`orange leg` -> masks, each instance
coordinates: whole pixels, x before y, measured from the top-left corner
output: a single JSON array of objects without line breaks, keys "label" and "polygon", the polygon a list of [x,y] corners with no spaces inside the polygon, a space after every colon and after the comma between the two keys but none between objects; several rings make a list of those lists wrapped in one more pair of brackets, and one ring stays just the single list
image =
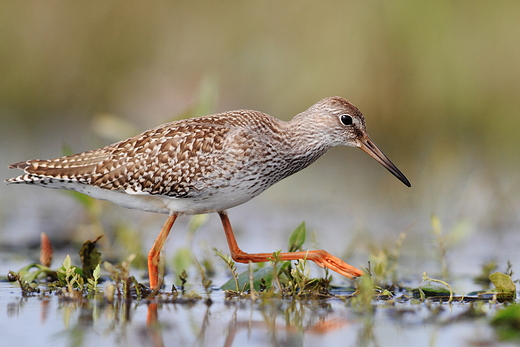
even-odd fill
[{"label": "orange leg", "polygon": [[148,304],[147,327],[147,332],[149,337],[148,338],[151,343],[148,344],[155,347],[164,347],[165,345],[163,339],[160,325],[158,321],[158,307],[156,301]]},{"label": "orange leg", "polygon": [[[352,279],[363,275],[362,271],[344,262],[340,259],[323,250],[313,250],[309,251],[297,252],[279,253],[280,260],[284,261],[304,259],[313,261],[321,267],[326,267],[342,275]],[[263,253],[249,254],[242,251],[239,247],[237,243],[230,223],[226,211],[219,212],[219,213],[233,260],[243,263],[254,262],[267,262],[273,255],[269,253]]]},{"label": "orange leg", "polygon": [[177,217],[177,214],[171,214],[168,218],[161,231],[159,235],[155,241],[148,255],[148,266],[150,285],[151,290],[156,289],[159,283],[159,277],[158,266],[160,257],[160,253],[162,248],[171,229]]}]

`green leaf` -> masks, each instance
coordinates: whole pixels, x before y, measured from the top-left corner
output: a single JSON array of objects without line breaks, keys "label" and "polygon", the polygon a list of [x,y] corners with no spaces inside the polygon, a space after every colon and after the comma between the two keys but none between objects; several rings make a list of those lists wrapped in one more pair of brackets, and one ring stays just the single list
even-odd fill
[{"label": "green leaf", "polygon": [[289,237],[289,247],[288,245],[289,252],[294,252],[301,248],[306,238],[306,229],[305,222],[303,222],[293,230]]},{"label": "green leaf", "polygon": [[[262,279],[264,280],[264,284],[267,289],[270,288],[273,280],[273,276],[274,266],[266,266],[266,267],[253,271],[253,286],[256,291],[260,291],[262,286]],[[244,272],[238,275],[239,290],[243,290],[245,291],[249,290],[250,276],[249,270]],[[232,278],[219,288],[223,290],[229,290],[234,291],[236,290],[236,286],[234,278]]]},{"label": "green leaf", "polygon": [[101,254],[96,248],[96,243],[101,236],[92,241],[88,240],[84,242],[79,252],[80,257],[82,264],[82,270],[84,278],[91,278],[93,274],[94,269],[101,263]]},{"label": "green leaf", "polygon": [[444,296],[448,296],[450,295],[450,291],[446,288],[434,285],[429,285],[427,286],[420,286],[422,287],[412,289],[412,294],[413,292],[414,296],[418,295],[426,297]]},{"label": "green leaf", "polygon": [[96,280],[97,281],[100,277],[100,264],[98,264],[95,268],[93,272],[93,276],[94,280]]},{"label": "green leaf", "polygon": [[71,260],[70,255],[67,255],[62,264],[64,269],[66,270],[70,269],[71,265]]},{"label": "green leaf", "polygon": [[[54,277],[56,276],[56,272],[45,266],[38,263],[33,263],[24,267],[18,271],[18,275],[19,274],[22,281],[25,281],[30,283],[34,281],[43,274],[48,275]],[[37,269],[33,271],[31,271],[33,269]]]},{"label": "green leaf", "polygon": [[512,299],[516,298],[516,286],[509,275],[503,274],[504,273],[495,272],[489,276],[490,281],[492,282],[495,287],[495,291],[500,294],[499,299],[506,300]]},{"label": "green leaf", "polygon": [[[173,261],[173,265],[174,273],[181,274],[183,270],[188,270],[193,263],[193,256],[192,252],[189,248],[185,247],[180,247],[174,255]],[[177,285],[181,285],[181,281],[176,278],[174,283]]]}]

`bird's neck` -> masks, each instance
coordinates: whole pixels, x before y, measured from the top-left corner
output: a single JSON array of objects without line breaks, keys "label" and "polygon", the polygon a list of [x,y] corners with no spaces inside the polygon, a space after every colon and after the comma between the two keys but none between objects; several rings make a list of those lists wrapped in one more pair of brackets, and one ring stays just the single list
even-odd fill
[{"label": "bird's neck", "polygon": [[286,149],[286,153],[283,154],[291,164],[294,170],[291,174],[304,169],[322,156],[332,147],[328,141],[324,141],[323,134],[317,131],[312,121],[305,117],[298,115],[288,122],[285,122],[284,126],[286,132],[285,141],[287,141]]},{"label": "bird's neck", "polygon": [[287,128],[288,138],[291,143],[292,154],[313,156],[318,155],[318,157],[324,154],[333,146],[332,141],[328,140],[329,135],[327,131],[323,131],[319,126],[321,124],[304,113],[301,113],[293,118],[291,121],[285,123]]}]

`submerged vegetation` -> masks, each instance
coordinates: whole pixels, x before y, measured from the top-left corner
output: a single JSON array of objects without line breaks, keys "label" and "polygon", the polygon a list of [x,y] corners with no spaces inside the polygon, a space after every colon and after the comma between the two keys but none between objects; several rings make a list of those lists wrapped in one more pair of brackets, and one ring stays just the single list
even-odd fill
[{"label": "submerged vegetation", "polygon": [[[158,305],[174,304],[191,305],[200,302],[211,305],[211,293],[221,291],[226,301],[236,302],[248,301],[262,305],[285,302],[301,301],[307,305],[321,305],[329,300],[343,302],[346,308],[361,316],[372,315],[380,305],[398,307],[403,304],[420,309],[426,305],[432,316],[438,315],[439,304],[451,305],[455,303],[467,305],[467,310],[463,316],[448,319],[487,318],[490,324],[496,328],[500,337],[506,339],[520,339],[520,316],[516,296],[516,286],[512,278],[512,267],[509,263],[505,273],[495,272],[496,264],[485,264],[482,268],[483,274],[474,280],[484,286],[493,285],[494,289],[486,288],[479,292],[456,294],[446,280],[432,278],[423,272],[422,283],[417,287],[406,287],[396,280],[399,276],[397,270],[399,251],[405,236],[401,234],[391,250],[379,250],[370,256],[370,262],[365,275],[353,282],[354,287],[339,287],[331,285],[332,276],[325,269],[323,277],[313,278],[305,260],[293,262],[279,261],[278,252],[274,252],[269,264],[249,264],[247,271],[239,273],[232,258],[214,248],[215,259],[219,259],[229,270],[231,278],[218,289],[213,284],[214,264],[201,263],[186,250],[181,250],[182,255],[194,258],[183,262],[174,257],[177,266],[182,263],[196,267],[200,280],[192,281],[186,268],[179,271],[176,282],[169,291],[164,285],[160,290],[152,290],[133,276],[131,264],[137,258],[133,254],[117,265],[103,260],[97,244],[100,238],[85,241],[79,250],[80,265],[73,265],[70,256],[66,256],[58,269],[51,269],[52,247],[47,237],[43,234],[40,263],[29,264],[16,272],[8,272],[8,280],[18,282],[23,297],[44,297],[55,294],[61,301],[91,303],[98,302],[106,307],[126,303],[147,304],[149,308],[148,323],[157,318]],[[306,228],[303,222],[289,236],[288,250],[301,251],[306,238]],[[440,231],[438,221],[432,218],[432,224]],[[440,324],[448,323],[447,319],[438,317]],[[446,270],[445,263],[441,261],[442,273]],[[193,222],[200,224],[202,220]]]}]

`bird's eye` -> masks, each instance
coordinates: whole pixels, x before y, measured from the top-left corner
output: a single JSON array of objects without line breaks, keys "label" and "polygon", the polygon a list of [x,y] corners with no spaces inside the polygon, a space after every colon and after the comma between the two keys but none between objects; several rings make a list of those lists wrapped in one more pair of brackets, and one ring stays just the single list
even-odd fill
[{"label": "bird's eye", "polygon": [[347,114],[344,114],[340,116],[340,118],[341,122],[345,125],[352,125],[353,121],[352,117],[351,116]]}]

